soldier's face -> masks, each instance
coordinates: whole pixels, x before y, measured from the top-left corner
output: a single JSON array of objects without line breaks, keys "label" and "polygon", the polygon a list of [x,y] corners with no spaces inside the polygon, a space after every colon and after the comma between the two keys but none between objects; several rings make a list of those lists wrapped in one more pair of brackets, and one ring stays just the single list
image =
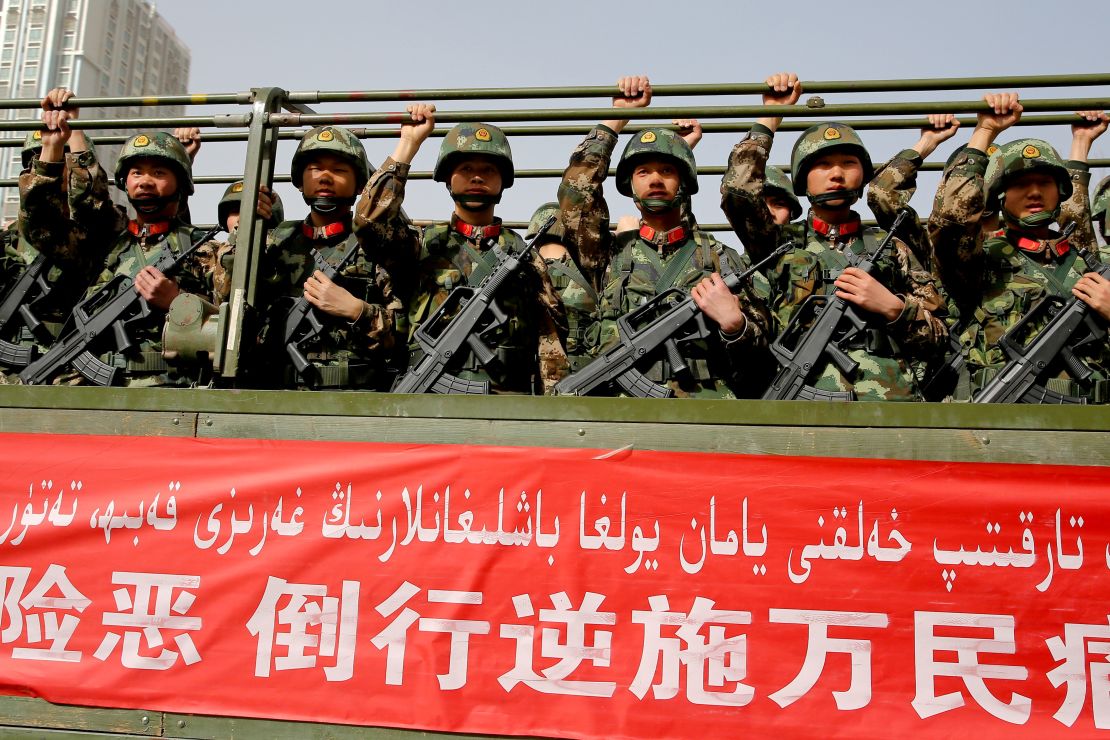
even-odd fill
[{"label": "soldier's face", "polygon": [[681,182],[681,177],[677,166],[669,160],[644,159],[638,162],[631,173],[631,186],[634,193],[641,199],[648,199],[671,200],[677,197]]},{"label": "soldier's face", "polygon": [[501,172],[492,159],[481,155],[474,155],[459,159],[451,172],[449,183],[450,191],[456,194],[496,195],[502,192],[502,179]]},{"label": "soldier's face", "polygon": [[[807,175],[807,193],[817,195],[839,190],[853,190],[863,186],[863,167],[858,157],[852,154],[834,151],[815,159]],[[824,205],[834,207],[841,202],[833,200]]]},{"label": "soldier's face", "polygon": [[237,227],[240,221],[240,212],[234,212],[228,214],[226,221],[227,221],[227,231],[229,232],[234,231]]},{"label": "soldier's face", "polygon": [[1059,203],[1059,190],[1055,179],[1049,173],[1034,171],[1013,176],[1005,190],[1004,207],[1011,216],[1022,218],[1044,211],[1053,211]]},{"label": "soldier's face", "polygon": [[357,180],[355,169],[347,159],[330,154],[322,153],[307,161],[302,178],[302,191],[306,197],[330,197],[347,198],[355,196]]},{"label": "soldier's face", "polygon": [[784,197],[780,195],[765,195],[764,200],[772,216],[774,223],[778,225],[784,225],[790,223],[791,207],[791,203]]},{"label": "soldier's face", "polygon": [[128,171],[125,183],[129,198],[160,197],[172,195],[177,192],[178,186],[176,172],[161,159],[149,158],[139,158],[133,163]]}]

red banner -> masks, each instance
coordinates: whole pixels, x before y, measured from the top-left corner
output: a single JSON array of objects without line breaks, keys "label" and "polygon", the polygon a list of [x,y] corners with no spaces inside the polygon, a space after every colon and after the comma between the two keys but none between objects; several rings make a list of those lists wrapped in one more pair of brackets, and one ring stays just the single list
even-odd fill
[{"label": "red banner", "polygon": [[737,729],[831,735],[1091,733],[1110,724],[1110,468],[523,448],[0,434],[0,690],[64,703],[485,733],[585,737],[703,737]]}]

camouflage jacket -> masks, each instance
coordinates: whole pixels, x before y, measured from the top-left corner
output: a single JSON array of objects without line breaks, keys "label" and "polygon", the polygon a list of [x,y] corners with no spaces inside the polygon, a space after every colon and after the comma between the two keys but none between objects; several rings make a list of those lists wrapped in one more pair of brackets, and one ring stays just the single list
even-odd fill
[{"label": "camouflage jacket", "polygon": [[[564,230],[563,241],[599,294],[600,320],[596,348],[588,351],[593,356],[620,341],[617,320],[670,287],[687,294],[699,281],[715,271],[724,274],[745,269],[747,260],[697,228],[690,217],[686,219],[680,233],[656,234],[650,229],[614,235],[608,230],[609,212],[603,187],[618,136],[604,125],[597,125],[573,152],[559,188],[560,219]],[[668,385],[680,397],[728,398],[757,396],[763,378],[740,368],[765,367],[770,319],[765,303],[768,287],[759,274],[740,294],[746,320],[741,336],[725,338],[713,327],[709,336],[680,345],[691,372],[677,376],[660,356],[638,367],[651,380]],[[680,267],[671,263],[676,259],[685,261]]]},{"label": "camouflage jacket", "polygon": [[568,253],[557,259],[545,259],[546,267],[554,288],[559,295],[565,309],[568,325],[566,348],[571,373],[578,370],[592,360],[599,345],[600,317],[599,296],[591,281],[585,277]]},{"label": "camouflage jacket", "polygon": [[784,232],[774,221],[764,199],[764,188],[766,168],[773,140],[773,132],[761,125],[755,123],[747,136],[734,146],[730,154],[728,166],[721,185],[721,207],[729,223],[743,244],[745,252],[753,263],[761,260],[772,252],[781,241]]},{"label": "camouflage jacket", "polygon": [[[947,345],[944,301],[932,276],[922,267],[906,244],[896,239],[892,247],[878,257],[871,274],[890,291],[901,298],[905,305],[900,315],[889,323],[871,314],[868,330],[847,344],[848,355],[860,364],[853,378],[846,378],[832,362],[816,369],[814,387],[830,391],[854,391],[860,400],[921,400],[917,364],[932,362],[942,355]],[[833,240],[813,229],[814,220],[811,214],[804,223],[785,226],[776,238],[783,241],[792,238],[799,246],[776,262],[767,275],[771,285],[771,307],[779,334],[784,331],[805,301],[812,296],[830,295],[835,292],[834,280],[850,264],[844,253],[850,251],[858,255],[871,248],[867,241],[879,242],[887,235],[879,229],[868,229],[866,238],[861,238],[862,231]]]},{"label": "camouflage jacket", "polygon": [[910,247],[918,261],[936,276],[926,227],[910,203],[917,190],[917,174],[924,161],[914,149],[905,149],[876,169],[875,175],[867,187],[867,204],[873,213],[880,228],[889,229],[900,211],[909,210],[909,217],[900,228],[899,237]]},{"label": "camouflage jacket", "polygon": [[[453,217],[450,224],[430,226],[419,232],[401,211],[409,168],[388,158],[370,178],[356,207],[355,230],[365,249],[394,275],[398,292],[407,304],[407,329],[410,342],[415,331],[442,304],[455,286],[466,284],[480,261],[492,267],[493,259],[489,243],[478,234],[466,237],[460,229],[466,228]],[[524,393],[549,393],[569,369],[563,342],[568,330],[563,306],[546,270],[544,260],[533,250],[523,270],[501,288],[497,300],[511,320],[485,337],[498,356],[497,364],[485,368],[469,351],[447,370],[469,380],[489,380],[493,392]],[[496,243],[502,250],[516,252],[523,248],[523,240],[513,231],[501,227],[499,222],[489,229],[496,232]]]},{"label": "camouflage jacket", "polygon": [[[257,347],[253,348],[247,365],[252,384],[268,387],[302,388],[306,387],[388,389],[397,370],[395,318],[403,309],[387,271],[367,259],[350,228],[331,236],[316,238],[306,221],[285,221],[269,232],[258,270],[259,279],[256,298],[261,321]],[[295,302],[304,295],[304,284],[316,270],[315,253],[333,266],[341,262],[352,249],[359,250],[335,281],[364,303],[362,314],[355,322],[314,311],[324,328],[320,336],[299,348],[315,369],[307,379],[296,372],[285,344],[285,319]],[[228,291],[234,266],[233,247],[222,247],[220,251],[220,266],[212,281],[220,293]]]},{"label": "camouflage jacket", "polygon": [[[35,157],[29,169],[20,175],[20,193],[21,203],[20,222],[23,235],[31,246],[49,256],[58,265],[66,269],[79,269],[91,280],[102,270],[107,251],[117,235],[126,229],[128,221],[126,212],[111,201],[107,177],[92,151],[66,155],[66,163],[45,163]],[[67,178],[67,189],[63,189],[62,176]]]},{"label": "camouflage jacket", "polygon": [[[867,202],[881,228],[888,228],[900,210],[909,208],[912,218],[901,229],[900,237],[910,245],[920,262],[937,275],[930,240],[930,228],[922,224],[917,214],[909,204],[917,189],[917,176],[923,162],[916,150],[908,149],[900,152],[879,168],[868,187]],[[1088,193],[1090,173],[1087,163],[1071,160],[1066,163],[1074,187],[1072,195],[1062,204],[1058,222],[1061,227],[1074,220],[1077,226],[1070,240],[1072,244],[1094,251],[1098,248],[1091,219],[1091,211]],[[933,209],[945,197],[943,179],[934,198]],[[939,225],[932,230],[937,234],[946,233]]]},{"label": "camouflage jacket", "polygon": [[[1035,240],[1008,227],[991,235],[982,235],[979,226],[985,203],[983,180],[987,158],[981,151],[967,149],[959,155],[945,174],[929,225],[936,262],[946,273],[950,271],[960,276],[960,283],[975,292],[962,298],[973,306],[960,339],[967,350],[973,390],[981,388],[1008,361],[997,341],[1043,298],[1050,295],[1066,300],[1072,298],[1071,289],[1086,270],[1085,262],[1078,258],[1075,238],[1080,232],[1079,228],[1073,233],[1070,248],[1062,247],[1059,239]],[[1076,383],[1059,361],[1049,368],[1046,377],[1065,381],[1058,389],[1070,395],[1090,395],[1092,383],[1110,378],[1110,345],[1104,340],[1085,348],[1079,357],[1096,372],[1088,383]],[[1086,200],[1085,188],[1076,187],[1084,193],[1064,210],[1073,219]],[[1030,327],[1030,338],[1041,327]]]}]

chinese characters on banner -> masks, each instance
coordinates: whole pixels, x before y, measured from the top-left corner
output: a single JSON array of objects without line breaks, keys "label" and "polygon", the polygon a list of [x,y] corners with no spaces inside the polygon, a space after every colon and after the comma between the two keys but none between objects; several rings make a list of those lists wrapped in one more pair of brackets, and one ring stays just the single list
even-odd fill
[{"label": "chinese characters on banner", "polygon": [[0,690],[64,703],[485,733],[584,737],[704,737],[734,727],[759,732],[874,734],[1087,735],[1110,724],[1110,468],[521,448],[0,434]]}]

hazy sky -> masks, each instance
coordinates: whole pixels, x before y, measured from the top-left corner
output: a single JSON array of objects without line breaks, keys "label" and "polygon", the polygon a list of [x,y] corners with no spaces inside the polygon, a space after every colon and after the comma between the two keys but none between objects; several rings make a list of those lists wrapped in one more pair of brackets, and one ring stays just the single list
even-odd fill
[{"label": "hazy sky", "polygon": [[[1109,72],[1110,29],[1103,0],[1080,0],[1063,7],[1075,18],[1046,13],[1044,4],[1020,0],[1006,4],[938,2],[749,2],[711,0],[671,3],[478,1],[390,3],[344,0],[303,4],[250,0],[166,0],[157,6],[192,51],[190,92],[233,92],[271,84],[293,91],[580,85],[608,85],[624,74],[646,74],[657,84],[759,81],[775,70],[796,70],[802,79],[829,80]],[[517,137],[512,142],[517,168],[562,168],[578,137]],[[525,220],[536,206],[555,197],[556,179],[520,180],[506,193],[498,214],[507,220]],[[441,183],[411,182],[405,208],[413,218],[446,218],[452,204]],[[210,143],[195,163],[198,174],[242,173],[245,148],[242,144]],[[540,101],[449,101],[438,104],[441,110],[608,106],[608,99]],[[978,99],[980,92],[824,95],[826,103]],[[863,133],[877,163],[917,140],[915,130]],[[700,222],[720,222],[719,177],[702,177],[694,209]],[[711,134],[695,150],[699,165],[723,165],[739,134]],[[655,106],[759,104],[758,96],[697,98],[656,97]],[[200,186],[192,210],[197,221],[212,220],[222,186]],[[1110,97],[1110,89],[1090,87],[1061,91],[1022,90],[1023,97]],[[1066,127],[1021,129],[1023,134],[1048,138],[1066,157],[1071,135]],[[392,139],[365,140],[371,163],[378,163],[394,149]],[[433,166],[440,139],[430,139],[418,155],[413,169],[428,170]],[[298,193],[289,184],[279,188],[292,218],[307,212]],[[915,206],[926,212],[937,180],[926,173]],[[634,212],[631,201],[606,188],[613,216]],[[786,162],[795,133],[778,136],[771,160]],[[283,143],[276,172],[287,173],[293,145]],[[1110,157],[1109,134],[1097,143],[1091,157]],[[970,135],[962,132],[933,157],[941,158]],[[358,106],[363,111],[401,110],[401,103]],[[196,106],[189,114],[209,114],[226,110]],[[318,112],[353,110],[338,105],[318,105]]]}]

